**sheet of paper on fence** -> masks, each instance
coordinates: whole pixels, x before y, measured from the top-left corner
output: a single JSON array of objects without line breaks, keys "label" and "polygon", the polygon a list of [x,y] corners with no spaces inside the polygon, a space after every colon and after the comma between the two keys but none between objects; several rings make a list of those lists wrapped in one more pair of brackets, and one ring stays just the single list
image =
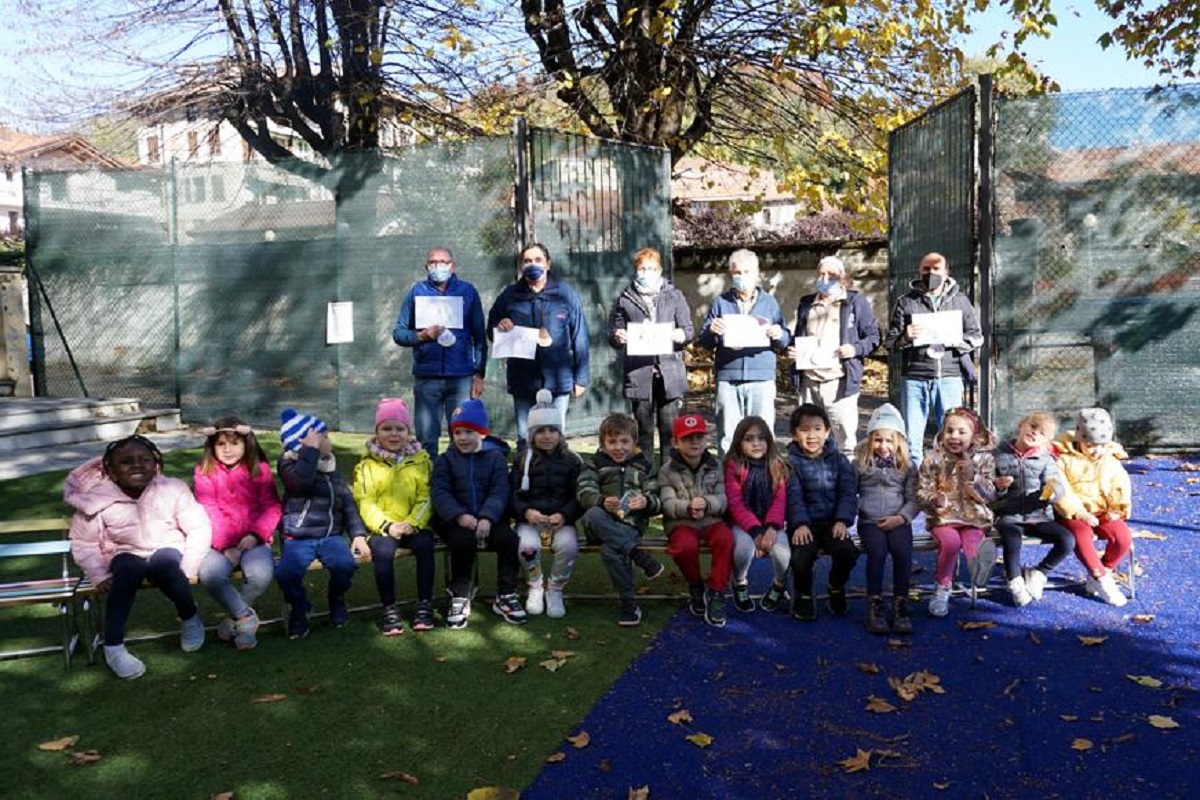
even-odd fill
[{"label": "sheet of paper on fence", "polygon": [[674,323],[657,323],[642,322],[628,324],[627,330],[626,354],[632,356],[649,356],[668,355],[672,353],[674,349],[672,338],[674,327]]},{"label": "sheet of paper on fence", "polygon": [[914,343],[914,346],[926,346],[933,344],[953,345],[963,342],[962,310],[952,310],[932,313],[918,313],[912,314],[912,322],[921,327],[921,331]]},{"label": "sheet of paper on fence", "polygon": [[353,302],[344,301],[327,303],[327,344],[352,343],[354,339],[353,318]]},{"label": "sheet of paper on fence", "polygon": [[801,371],[836,367],[838,362],[836,350],[828,350],[824,352],[818,352],[818,339],[814,336],[801,336],[794,339],[796,369]]},{"label": "sheet of paper on fence", "polygon": [[490,352],[492,357],[497,359],[512,358],[531,360],[535,358],[538,345],[539,329],[530,327],[515,327],[510,331],[502,331],[497,328],[493,330],[493,342]]},{"label": "sheet of paper on fence", "polygon": [[720,318],[724,321],[725,331],[723,338],[723,346],[730,348],[768,347],[770,343],[767,333],[767,326],[760,324],[760,320],[754,315],[724,315]]},{"label": "sheet of paper on fence", "polygon": [[415,296],[415,328],[419,330],[429,327],[436,326],[454,329],[462,329],[464,325],[463,298],[458,296]]}]

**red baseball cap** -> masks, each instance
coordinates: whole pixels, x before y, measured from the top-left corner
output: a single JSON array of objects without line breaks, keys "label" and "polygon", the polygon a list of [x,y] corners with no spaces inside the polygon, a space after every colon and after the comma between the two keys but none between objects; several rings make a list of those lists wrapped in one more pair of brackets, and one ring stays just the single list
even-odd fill
[{"label": "red baseball cap", "polygon": [[673,438],[680,438],[699,433],[707,433],[709,430],[708,425],[702,415],[694,413],[689,413],[677,417],[673,424]]}]

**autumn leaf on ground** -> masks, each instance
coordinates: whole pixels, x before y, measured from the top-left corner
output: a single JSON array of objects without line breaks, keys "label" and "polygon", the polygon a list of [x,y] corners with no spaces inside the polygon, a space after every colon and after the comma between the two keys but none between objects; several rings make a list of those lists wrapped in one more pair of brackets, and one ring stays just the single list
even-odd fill
[{"label": "autumn leaf on ground", "polygon": [[551,672],[555,672],[566,663],[566,659],[547,659],[539,663],[539,666]]},{"label": "autumn leaf on ground", "polygon": [[630,787],[628,795],[628,800],[650,800],[650,790],[648,785],[637,788]]},{"label": "autumn leaf on ground", "polygon": [[1162,541],[1168,538],[1166,535],[1157,533],[1147,530],[1141,529],[1143,530],[1135,530],[1131,532],[1131,537],[1137,539],[1145,539]]},{"label": "autumn leaf on ground", "polygon": [[255,698],[250,702],[258,704],[279,702],[287,698],[287,695],[282,693],[269,693]]},{"label": "autumn leaf on ground", "polygon": [[502,664],[507,674],[511,674],[526,667],[527,658],[520,656],[511,656]]},{"label": "autumn leaf on ground", "polygon": [[597,765],[597,769],[602,772],[610,772],[612,768],[610,759],[602,759]]},{"label": "autumn leaf on ground", "polygon": [[1072,740],[1071,749],[1079,751],[1084,751],[1092,749],[1094,745],[1092,741],[1084,738],[1076,738]]},{"label": "autumn leaf on ground", "polygon": [[1084,647],[1097,646],[1104,643],[1109,638],[1106,636],[1090,636],[1078,635],[1077,638]]},{"label": "autumn leaf on ground", "polygon": [[380,775],[380,779],[393,780],[398,780],[411,785],[419,785],[419,779],[410,773],[399,771],[390,771]]},{"label": "autumn leaf on ground", "polygon": [[913,643],[909,640],[905,639],[889,638],[886,642],[887,646],[894,648],[911,647]]},{"label": "autumn leaf on ground", "polygon": [[467,800],[519,800],[521,794],[516,790],[505,787],[488,786],[474,789],[468,793]]},{"label": "autumn leaf on ground", "polygon": [[227,791],[214,794],[210,796],[210,800],[234,800],[235,794],[231,791]]},{"label": "autumn leaf on ground", "polygon": [[80,739],[80,735],[71,735],[56,740],[44,742],[38,745],[39,749],[45,751],[63,751],[75,745]]},{"label": "autumn leaf on ground", "polygon": [[550,654],[552,658],[564,661],[568,660],[575,655],[575,651],[565,650],[552,650]]},{"label": "autumn leaf on ground", "polygon": [[1152,622],[1155,618],[1155,614],[1135,614],[1130,617],[1131,622],[1142,624],[1146,624]]},{"label": "autumn leaf on ground", "polygon": [[677,725],[687,723],[693,721],[693,717],[687,709],[682,709],[668,716],[667,720],[672,723]]},{"label": "autumn leaf on ground", "polygon": [[1127,674],[1126,677],[1139,685],[1150,688],[1160,688],[1163,686],[1163,682],[1151,676],[1139,675],[1131,675]]},{"label": "autumn leaf on ground", "polygon": [[89,750],[80,752],[71,752],[69,763],[73,766],[89,765],[99,761],[103,758],[97,750]]},{"label": "autumn leaf on ground", "polygon": [[1034,631],[1028,631],[1028,637],[1031,642],[1036,645],[1041,645],[1041,640]]},{"label": "autumn leaf on ground", "polygon": [[566,753],[562,752],[557,752],[552,754],[545,759],[545,762],[551,764],[564,762],[566,758]]},{"label": "autumn leaf on ground", "polygon": [[911,701],[919,694],[925,691],[929,691],[936,694],[945,694],[945,689],[940,684],[940,678],[936,675],[927,671],[920,671],[911,674],[901,679],[889,677],[888,682],[900,698],[906,701]]},{"label": "autumn leaf on ground", "polygon": [[1181,727],[1175,720],[1170,717],[1159,715],[1150,715],[1148,719],[1149,724],[1158,729],[1173,729]]},{"label": "autumn leaf on ground", "polygon": [[948,781],[944,782],[936,782],[932,784],[932,788],[939,790],[944,790],[950,787],[951,783]]},{"label": "autumn leaf on ground", "polygon": [[582,749],[587,747],[590,742],[590,735],[585,731],[581,731],[580,733],[574,736],[569,736],[565,738],[577,749]]},{"label": "autumn leaf on ground", "polygon": [[961,620],[957,622],[957,626],[964,631],[969,631],[983,629],[987,629],[996,627],[996,623],[992,621],[969,621]]},{"label": "autumn leaf on ground", "polygon": [[861,672],[868,674],[877,674],[882,670],[878,665],[869,663],[861,663],[856,664]]},{"label": "autumn leaf on ground", "polygon": [[897,708],[882,698],[874,696],[869,696],[865,710],[872,713],[881,714],[896,712]]},{"label": "autumn leaf on ground", "polygon": [[1020,679],[1014,679],[1004,690],[1003,694],[1010,697],[1014,696],[1016,690],[1020,684]]},{"label": "autumn leaf on ground", "polygon": [[447,656],[443,655],[437,655],[439,656],[435,656],[434,660],[439,663],[447,661]]},{"label": "autumn leaf on ground", "polygon": [[1075,722],[1080,718],[1076,715],[1060,715],[1060,720],[1067,722]]},{"label": "autumn leaf on ground", "polygon": [[715,740],[710,735],[703,733],[695,733],[685,737],[686,740],[701,748],[705,748],[711,746]]},{"label": "autumn leaf on ground", "polygon": [[866,750],[858,749],[855,755],[838,762],[839,766],[842,766],[846,772],[852,773],[860,771],[866,771],[870,769],[870,764],[871,750]]},{"label": "autumn leaf on ground", "polygon": [[565,635],[568,640],[578,640],[581,638],[581,634],[576,628],[568,626],[565,631]]}]

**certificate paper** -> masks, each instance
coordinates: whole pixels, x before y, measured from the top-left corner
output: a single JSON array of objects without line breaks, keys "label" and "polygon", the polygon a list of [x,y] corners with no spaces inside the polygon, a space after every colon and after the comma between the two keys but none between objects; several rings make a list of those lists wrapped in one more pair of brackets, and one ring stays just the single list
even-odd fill
[{"label": "certificate paper", "polygon": [[912,322],[921,328],[921,332],[913,342],[914,346],[927,346],[933,344],[940,344],[946,346],[953,346],[963,342],[962,310],[954,310],[931,313],[912,313]]},{"label": "certificate paper", "polygon": [[725,315],[720,318],[724,321],[725,331],[723,338],[723,345],[728,348],[735,349],[757,347],[770,347],[770,342],[767,332],[767,326],[763,319],[754,316],[736,314],[738,315]]},{"label": "certificate paper", "polygon": [[435,326],[453,329],[460,329],[464,328],[463,313],[463,298],[456,296],[415,296],[415,328],[419,330]]},{"label": "certificate paper", "polygon": [[673,323],[657,323],[642,322],[628,324],[626,330],[627,334],[626,353],[631,356],[647,356],[670,355],[674,349],[672,337],[675,327]]},{"label": "certificate paper", "polygon": [[327,304],[327,344],[353,343],[354,339],[353,318],[353,302],[346,301],[342,302],[331,302]]},{"label": "certificate paper", "polygon": [[511,330],[506,332],[497,328],[493,330],[493,342],[490,352],[492,357],[498,359],[513,358],[531,360],[535,358],[540,332],[538,328],[526,327],[515,327]]},{"label": "certificate paper", "polygon": [[796,370],[801,371],[820,369],[829,369],[837,366],[838,360],[835,351],[818,352],[818,339],[814,336],[801,336],[794,339]]}]

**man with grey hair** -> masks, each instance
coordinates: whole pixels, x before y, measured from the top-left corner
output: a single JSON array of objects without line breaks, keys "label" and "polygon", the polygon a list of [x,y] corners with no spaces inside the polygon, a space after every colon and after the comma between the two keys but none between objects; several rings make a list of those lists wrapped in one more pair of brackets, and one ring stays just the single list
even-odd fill
[{"label": "man with grey hair", "polygon": [[715,350],[716,396],[720,451],[723,455],[729,449],[735,427],[745,416],[760,416],[774,431],[776,386],[776,353],[786,350],[790,337],[783,320],[780,308],[774,297],[761,287],[758,258],[755,253],[747,249],[739,249],[730,255],[728,263],[731,288],[714,299],[701,330],[699,341],[702,346]]}]

